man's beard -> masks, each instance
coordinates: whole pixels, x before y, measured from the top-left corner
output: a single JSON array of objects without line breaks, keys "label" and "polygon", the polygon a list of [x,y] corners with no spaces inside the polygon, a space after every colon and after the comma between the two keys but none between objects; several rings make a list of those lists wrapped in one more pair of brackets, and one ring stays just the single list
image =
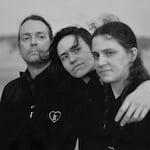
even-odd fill
[{"label": "man's beard", "polygon": [[43,61],[49,61],[50,60],[50,56],[49,51],[48,49],[47,51],[39,53],[40,60]]},{"label": "man's beard", "polygon": [[38,58],[34,60],[29,61],[25,60],[27,64],[34,66],[32,65],[34,65],[38,66],[36,65],[42,65],[43,63],[43,65],[48,63],[50,60],[49,50],[48,50],[44,52],[42,51],[41,51],[37,54],[38,56]]}]

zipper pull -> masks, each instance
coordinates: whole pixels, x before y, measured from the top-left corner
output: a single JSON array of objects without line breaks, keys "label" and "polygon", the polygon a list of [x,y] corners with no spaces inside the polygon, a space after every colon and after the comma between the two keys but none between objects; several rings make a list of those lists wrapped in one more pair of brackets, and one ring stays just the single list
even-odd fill
[{"label": "zipper pull", "polygon": [[30,106],[31,111],[30,112],[29,118],[31,119],[33,116],[33,110],[35,107],[35,105],[31,105],[33,106]]}]

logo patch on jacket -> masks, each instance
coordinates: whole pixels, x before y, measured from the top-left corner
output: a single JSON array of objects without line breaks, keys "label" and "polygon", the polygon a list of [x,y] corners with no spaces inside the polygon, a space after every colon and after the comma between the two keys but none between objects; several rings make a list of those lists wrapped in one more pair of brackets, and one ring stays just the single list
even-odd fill
[{"label": "logo patch on jacket", "polygon": [[49,116],[50,120],[54,123],[58,121],[61,117],[61,112],[59,111],[50,111]]}]

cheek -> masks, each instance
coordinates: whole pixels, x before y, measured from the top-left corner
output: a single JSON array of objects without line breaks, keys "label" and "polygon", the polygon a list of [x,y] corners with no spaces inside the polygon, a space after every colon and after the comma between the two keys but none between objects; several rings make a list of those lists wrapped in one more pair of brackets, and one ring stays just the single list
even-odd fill
[{"label": "cheek", "polygon": [[129,70],[130,63],[130,61],[131,63],[130,58],[126,57],[122,58],[120,61],[121,63],[119,64],[122,64],[122,68],[128,70]]},{"label": "cheek", "polygon": [[19,51],[21,55],[26,55],[28,53],[28,49],[29,49],[27,46],[21,45],[20,44]]},{"label": "cheek", "polygon": [[128,57],[124,56],[118,56],[120,57],[116,57],[112,59],[107,60],[111,63],[110,64],[114,65],[112,66],[117,66],[115,67],[122,69],[120,68],[124,68],[128,66],[129,66],[129,64],[130,62]]},{"label": "cheek", "polygon": [[69,72],[71,71],[71,67],[68,62],[66,62],[62,63],[63,66],[66,71]]},{"label": "cheek", "polygon": [[94,64],[93,62],[95,68],[97,68],[99,65],[99,58],[98,60],[94,60]]},{"label": "cheek", "polygon": [[20,49],[23,50],[29,47],[29,44],[27,43],[20,43]]},{"label": "cheek", "polygon": [[19,48],[21,52],[21,53],[26,54],[30,51],[30,44],[28,43],[22,43],[21,45],[20,43],[20,48]]},{"label": "cheek", "polygon": [[49,49],[51,43],[49,42],[51,41],[44,41],[46,42],[42,42],[40,45],[42,48],[46,50]]},{"label": "cheek", "polygon": [[84,63],[85,61],[87,65],[90,66],[94,66],[95,61],[92,55],[87,55],[89,56],[84,57]]},{"label": "cheek", "polygon": [[129,68],[129,62],[126,60],[121,60],[123,61],[116,62],[114,66],[114,67],[116,71],[116,75],[118,72],[118,75],[120,71],[120,75],[121,74],[125,75],[128,74]]},{"label": "cheek", "polygon": [[97,71],[97,69],[98,67],[97,62],[95,62],[94,67]]}]

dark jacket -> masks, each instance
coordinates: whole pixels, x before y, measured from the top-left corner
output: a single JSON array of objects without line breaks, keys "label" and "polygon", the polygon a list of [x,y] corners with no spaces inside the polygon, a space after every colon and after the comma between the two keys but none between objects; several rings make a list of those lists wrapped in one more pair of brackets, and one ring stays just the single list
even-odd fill
[{"label": "dark jacket", "polygon": [[104,146],[108,149],[111,148],[115,150],[149,150],[150,148],[150,114],[147,115],[143,120],[139,122],[135,122],[127,124],[123,127],[120,126],[119,123],[115,122],[114,119],[116,115],[126,96],[136,89],[136,87],[146,80],[143,78],[140,79],[135,77],[129,85],[125,88],[120,96],[116,99],[115,98],[112,91],[110,87],[106,87],[107,91],[106,92],[107,98],[105,99],[106,105],[104,116],[104,122],[105,124],[103,130],[104,128],[104,132],[106,140],[106,146]]},{"label": "dark jacket", "polygon": [[97,76],[95,71],[91,72],[89,75],[90,79],[91,78],[87,84],[85,84],[82,80],[79,87],[82,92],[80,95],[82,95],[81,97],[82,100],[85,99],[85,104],[84,102],[86,109],[85,108],[84,118],[81,122],[80,120],[80,126],[82,129],[81,131],[80,129],[79,144],[80,150],[101,150],[99,149],[103,142],[104,136],[102,135],[103,123],[104,102],[104,89],[102,85],[100,84],[98,76]]},{"label": "dark jacket", "polygon": [[48,68],[39,75],[34,79],[31,79],[28,70],[24,73],[18,78],[12,81],[6,85],[3,91],[0,106],[0,121],[1,119],[0,128],[0,147],[4,146],[3,150],[7,149],[12,150],[33,150],[37,149],[44,150],[69,150],[74,149],[75,144],[76,140],[77,128],[77,121],[78,117],[76,112],[82,111],[82,105],[77,94],[73,94],[71,90],[71,85],[68,79],[64,79],[63,76],[54,73]]},{"label": "dark jacket", "polygon": [[150,114],[148,114],[146,118],[142,121],[140,122],[136,122],[128,124],[123,127],[120,126],[119,123],[115,122],[114,119],[116,115],[126,96],[136,89],[136,87],[146,80],[150,78],[148,77],[145,78],[135,77],[132,81],[124,90],[121,95],[116,99],[118,100],[115,99],[112,91],[109,85],[105,86],[106,85],[102,86],[99,81],[98,77],[96,76],[95,72],[93,72],[89,75],[91,75],[91,79],[89,83],[87,84],[82,83],[81,85],[82,89],[82,96],[86,99],[88,111],[86,111],[88,117],[85,117],[85,122],[83,125],[84,127],[80,135],[80,141],[79,145],[81,150],[149,150],[150,148],[150,141],[149,143],[150,135]]}]

